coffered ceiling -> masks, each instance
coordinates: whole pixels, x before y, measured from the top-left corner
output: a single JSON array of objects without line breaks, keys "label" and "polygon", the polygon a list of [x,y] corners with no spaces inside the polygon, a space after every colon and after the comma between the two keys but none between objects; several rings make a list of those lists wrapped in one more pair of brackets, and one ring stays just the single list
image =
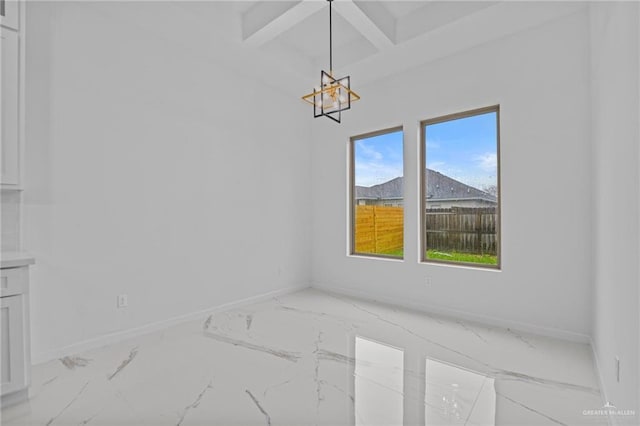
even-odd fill
[{"label": "coffered ceiling", "polygon": [[[584,9],[587,3],[576,1],[470,1],[334,0],[333,6],[334,66],[337,75],[350,74],[357,85],[361,86],[421,64],[524,30]],[[138,25],[146,26],[170,39],[201,51],[244,74],[260,79],[281,90],[297,95],[307,93],[318,81],[320,69],[328,69],[328,2],[324,0],[262,1],[194,1],[120,3],[129,9],[127,17]],[[149,20],[151,7],[153,19]]]}]

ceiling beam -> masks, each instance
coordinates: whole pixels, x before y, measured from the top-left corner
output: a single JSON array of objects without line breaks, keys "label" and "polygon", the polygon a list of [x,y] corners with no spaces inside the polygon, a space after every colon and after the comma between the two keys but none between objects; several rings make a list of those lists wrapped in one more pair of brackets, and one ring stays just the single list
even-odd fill
[{"label": "ceiling beam", "polygon": [[394,45],[393,41],[382,28],[382,26],[377,23],[368,15],[352,0],[336,0],[333,4],[334,9],[369,41],[379,50],[384,50]]},{"label": "ceiling beam", "polygon": [[279,2],[265,1],[259,2],[242,15],[243,40],[247,46],[258,47],[268,42],[299,23],[319,10],[326,7],[326,3],[321,1],[307,0],[302,0],[298,1],[287,1]]},{"label": "ceiling beam", "polygon": [[396,31],[397,20],[380,1],[353,0],[356,5],[372,20],[381,31],[383,31],[389,39],[393,41],[394,44],[397,44]]}]

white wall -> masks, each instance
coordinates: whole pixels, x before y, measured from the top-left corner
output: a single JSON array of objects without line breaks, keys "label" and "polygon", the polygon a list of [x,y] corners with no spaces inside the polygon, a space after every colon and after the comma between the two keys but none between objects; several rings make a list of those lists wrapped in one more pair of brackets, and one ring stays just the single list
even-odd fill
[{"label": "white wall", "polygon": [[[308,285],[310,265],[310,157],[308,112],[295,100],[216,62],[217,52],[186,48],[148,29],[166,27],[160,16],[161,9],[150,9],[146,23],[126,22],[126,3],[107,4],[83,2],[28,2],[27,165],[25,198],[27,238],[26,246],[38,261],[32,272],[32,345],[35,362],[60,355],[68,345],[285,288]],[[129,295],[129,308],[116,310],[116,296],[123,292]],[[180,27],[163,28],[178,35]]]},{"label": "white wall", "polygon": [[3,252],[19,251],[21,248],[20,240],[21,236],[20,231],[20,202],[21,196],[19,191],[5,191],[3,190],[0,195],[0,244]]},{"label": "white wall", "polygon": [[[358,75],[351,75],[355,90],[361,93],[363,100],[346,113],[342,125],[335,125],[327,119],[313,122],[313,207],[314,219],[312,261],[313,285],[431,310],[438,310],[494,323],[584,340],[590,331],[591,287],[591,172],[590,168],[588,19],[586,9],[578,13],[514,35],[494,41],[430,63],[368,86],[358,87]],[[502,272],[418,263],[418,124],[420,120],[495,104],[501,105],[502,214]],[[405,127],[405,262],[348,256],[347,199],[347,144],[350,136],[399,125]],[[425,286],[425,277],[431,277],[431,286]]]},{"label": "white wall", "polygon": [[[624,36],[638,27],[625,6],[593,6],[590,15],[581,13],[441,59],[368,86],[355,87],[363,97],[339,126],[327,120],[313,120],[309,130],[309,112],[291,99],[216,61],[216,52],[205,54],[152,33],[154,14],[141,26],[126,20],[124,4],[29,2],[27,101],[26,247],[38,258],[32,273],[32,332],[34,361],[58,355],[69,345],[292,286],[317,286],[571,338],[593,334],[608,397],[621,408],[637,407],[638,381],[638,204],[640,200],[638,168],[638,40]],[[418,123],[421,119],[499,103],[501,107],[503,268],[501,272],[418,263]],[[349,136],[400,124],[405,125],[405,261],[401,262],[347,256],[347,144]],[[621,356],[624,380],[615,383],[612,358]],[[114,298],[127,292],[130,308],[117,311]],[[593,45],[590,70],[589,39]]]},{"label": "white wall", "polygon": [[[640,383],[639,323],[639,296],[640,277],[638,267],[640,236],[640,178],[639,171],[640,149],[640,94],[639,37],[640,11],[636,2],[603,2],[590,5],[590,37],[592,48],[591,64],[593,161],[594,177],[594,260],[594,303],[593,340],[606,395],[609,401],[621,409],[640,411],[638,387]],[[638,424],[638,418],[614,417],[616,423]],[[616,377],[615,356],[620,358],[620,383]]]}]

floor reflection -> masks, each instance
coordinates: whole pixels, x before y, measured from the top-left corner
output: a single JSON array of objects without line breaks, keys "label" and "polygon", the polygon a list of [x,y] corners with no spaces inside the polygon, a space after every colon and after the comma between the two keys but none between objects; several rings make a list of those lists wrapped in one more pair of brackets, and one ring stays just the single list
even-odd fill
[{"label": "floor reflection", "polygon": [[[373,425],[385,425],[422,424],[426,426],[439,425],[496,425],[496,400],[495,379],[479,373],[441,361],[414,354],[407,350],[359,336],[355,336],[354,349],[355,353],[354,374],[355,405],[354,414],[356,426]],[[418,371],[405,367],[405,358],[411,359],[418,358],[423,360]]]},{"label": "floor reflection", "polygon": [[430,359],[425,360],[425,425],[495,425],[496,401],[496,395],[494,379],[485,376],[453,365]]},{"label": "floor reflection", "polygon": [[355,387],[355,422],[356,426],[375,425],[403,425],[403,398],[404,354],[403,350],[367,339],[356,336],[355,341],[355,355],[356,359],[354,375]]}]

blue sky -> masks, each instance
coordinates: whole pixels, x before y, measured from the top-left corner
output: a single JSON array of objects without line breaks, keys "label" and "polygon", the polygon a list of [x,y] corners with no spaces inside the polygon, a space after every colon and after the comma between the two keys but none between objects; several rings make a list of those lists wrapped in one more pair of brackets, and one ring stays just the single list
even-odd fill
[{"label": "blue sky", "polygon": [[[430,125],[426,128],[427,147],[426,152],[426,163],[428,167],[467,184],[482,189],[486,185],[497,185],[496,112],[489,113]],[[402,163],[403,157],[402,132],[395,132],[356,141],[355,152],[356,168],[355,173],[356,185],[370,186],[388,181],[403,174]]]},{"label": "blue sky", "polygon": [[427,141],[426,158],[427,167],[472,186],[481,189],[486,185],[497,185],[497,141],[496,112],[489,113],[436,124],[428,125],[426,129],[426,137]]},{"label": "blue sky", "polygon": [[355,141],[355,184],[359,186],[370,186],[383,183],[396,177],[403,176],[403,135],[402,131],[394,132]]}]

